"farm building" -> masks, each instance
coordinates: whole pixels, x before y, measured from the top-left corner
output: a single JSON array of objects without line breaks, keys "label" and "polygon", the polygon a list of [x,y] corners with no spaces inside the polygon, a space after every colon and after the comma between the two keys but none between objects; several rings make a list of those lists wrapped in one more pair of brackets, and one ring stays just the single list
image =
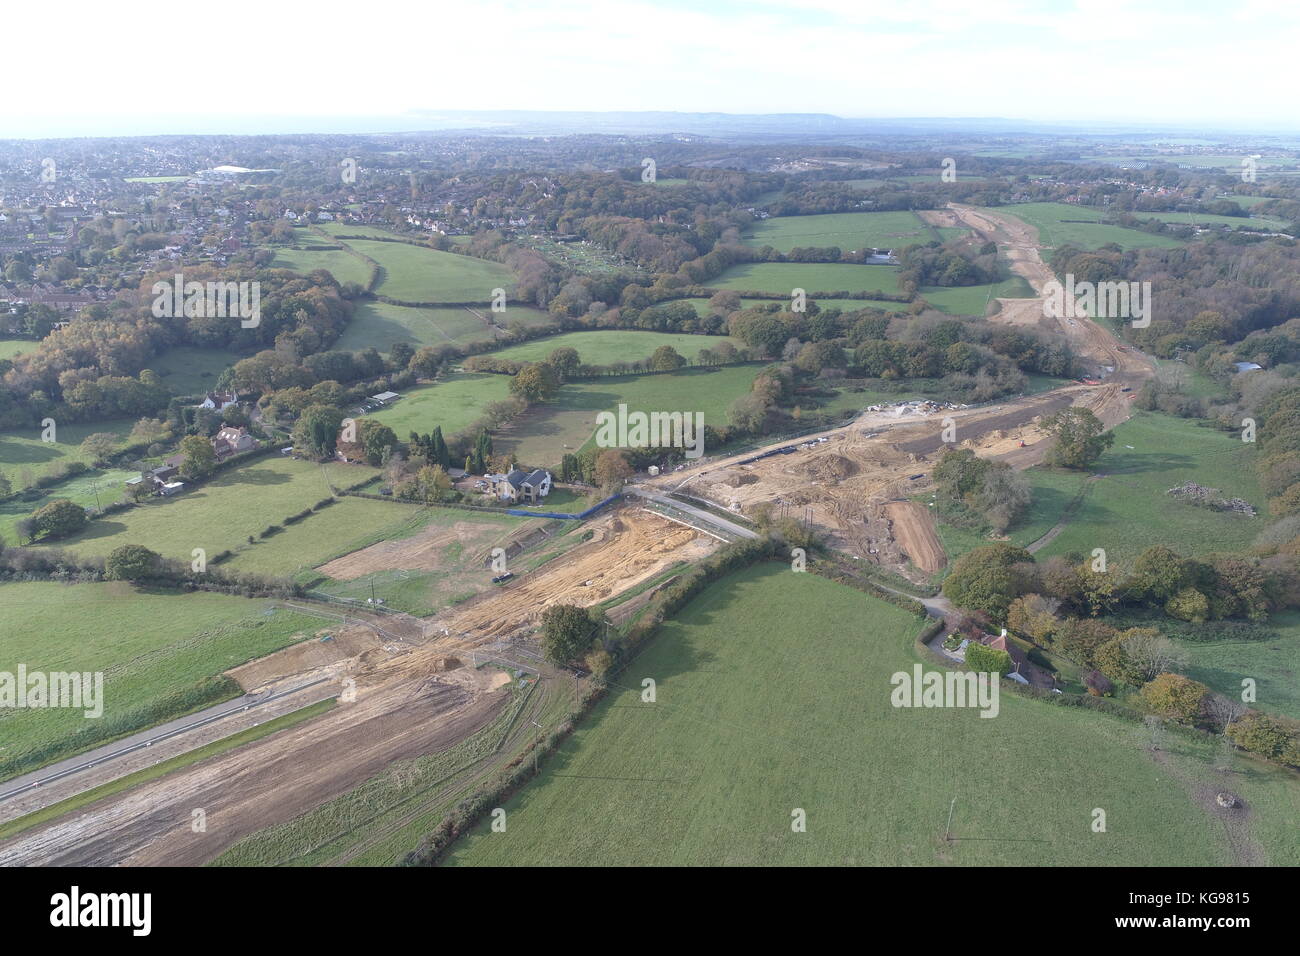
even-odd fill
[{"label": "farm building", "polygon": [[400,397],[400,394],[390,391],[386,391],[369,397],[369,401],[384,405],[388,404]]}]

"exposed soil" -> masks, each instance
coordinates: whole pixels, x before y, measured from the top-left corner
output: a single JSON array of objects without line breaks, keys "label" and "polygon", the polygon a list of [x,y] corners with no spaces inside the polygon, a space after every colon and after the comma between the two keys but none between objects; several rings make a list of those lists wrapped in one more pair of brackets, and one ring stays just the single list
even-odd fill
[{"label": "exposed soil", "polygon": [[899,546],[918,568],[928,573],[938,572],[946,565],[946,553],[938,536],[931,510],[916,501],[889,502],[886,511],[892,524],[892,529]]},{"label": "exposed soil", "polygon": [[389,570],[428,571],[460,566],[459,555],[450,558],[446,553],[449,545],[459,543],[467,552],[489,551],[492,544],[508,536],[501,524],[463,520],[451,526],[430,526],[410,538],[380,542],[324,564],[318,570],[335,580],[351,580],[380,571]]}]

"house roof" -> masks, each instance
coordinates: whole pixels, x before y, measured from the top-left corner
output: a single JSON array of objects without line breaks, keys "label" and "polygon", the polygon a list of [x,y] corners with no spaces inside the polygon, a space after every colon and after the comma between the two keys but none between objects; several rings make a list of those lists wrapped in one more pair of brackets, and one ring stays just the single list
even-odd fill
[{"label": "house roof", "polygon": [[527,475],[524,480],[527,484],[535,486],[540,485],[545,479],[549,477],[549,473],[543,469],[536,469]]}]

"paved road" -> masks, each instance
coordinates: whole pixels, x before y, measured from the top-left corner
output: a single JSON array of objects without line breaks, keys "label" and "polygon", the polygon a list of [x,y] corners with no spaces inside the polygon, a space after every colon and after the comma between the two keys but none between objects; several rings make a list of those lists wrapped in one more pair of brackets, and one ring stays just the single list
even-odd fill
[{"label": "paved road", "polygon": [[708,526],[719,529],[740,537],[754,539],[760,535],[751,529],[732,522],[704,509],[698,508],[684,502],[658,494],[641,485],[627,485],[624,490],[626,494],[635,495],[685,514]]},{"label": "paved road", "polygon": [[0,784],[0,802],[27,792],[35,788],[68,778],[158,743],[229,717],[315,687],[319,692],[304,698],[303,706],[335,696],[338,691],[338,683],[330,679],[319,679],[271,694],[264,692],[249,694],[142,731]]}]

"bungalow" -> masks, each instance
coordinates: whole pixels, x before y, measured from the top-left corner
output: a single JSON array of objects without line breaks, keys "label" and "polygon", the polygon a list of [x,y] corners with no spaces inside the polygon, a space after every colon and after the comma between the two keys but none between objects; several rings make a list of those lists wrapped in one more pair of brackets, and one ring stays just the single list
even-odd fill
[{"label": "bungalow", "polygon": [[245,427],[226,426],[220,429],[212,441],[216,457],[220,460],[235,454],[253,449],[257,445],[255,440]]},{"label": "bungalow", "polygon": [[199,403],[199,407],[222,411],[238,403],[238,398],[236,393],[232,391],[226,392],[216,391],[207,393],[203,401]]},{"label": "bungalow", "polygon": [[504,475],[484,475],[492,494],[499,498],[514,503],[522,502],[537,503],[548,495],[552,485],[552,477],[549,471],[540,468],[529,473],[517,468]]}]

